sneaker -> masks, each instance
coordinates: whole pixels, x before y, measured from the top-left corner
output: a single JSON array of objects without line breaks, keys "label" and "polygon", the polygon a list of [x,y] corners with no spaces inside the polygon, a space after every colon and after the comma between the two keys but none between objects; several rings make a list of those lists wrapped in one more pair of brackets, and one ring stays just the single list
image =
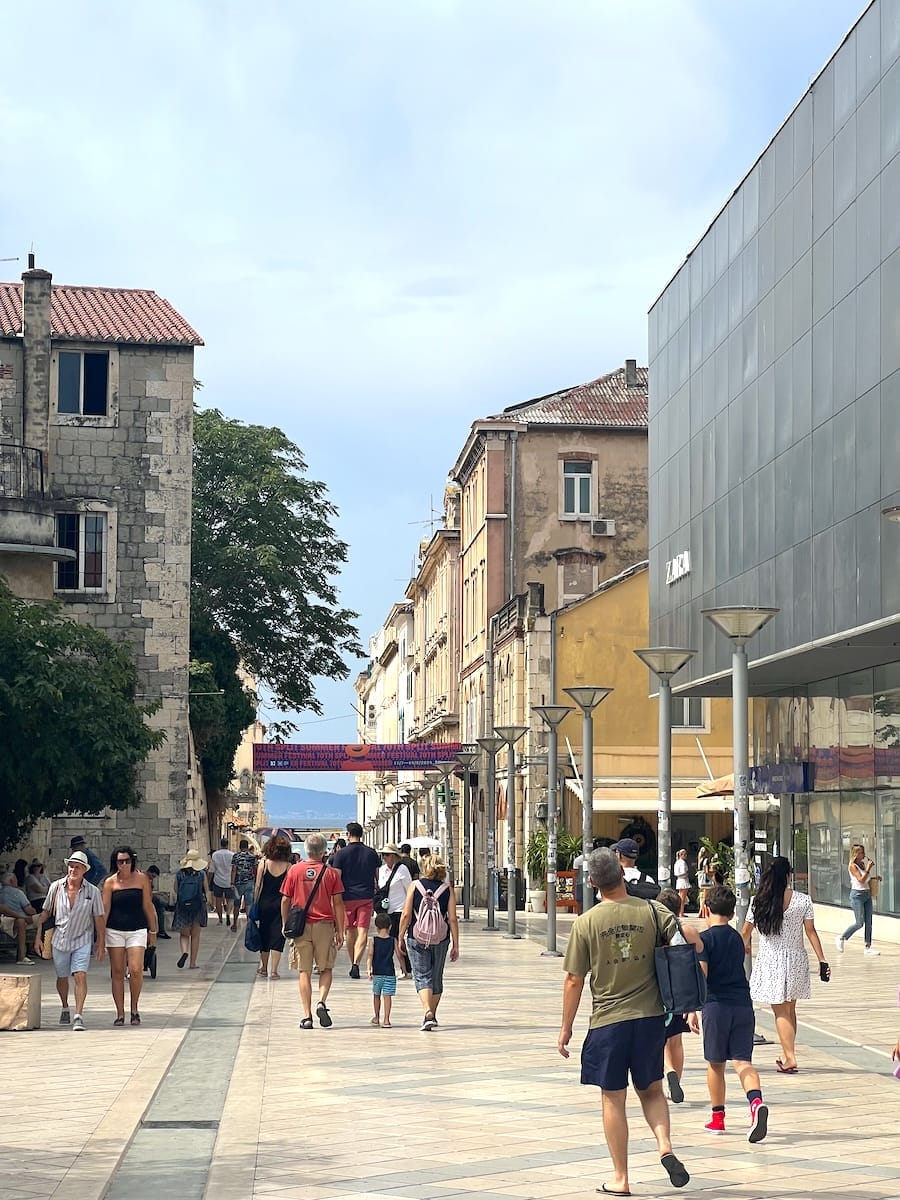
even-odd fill
[{"label": "sneaker", "polygon": [[[755,1099],[750,1106],[750,1128],[748,1134],[748,1142],[753,1143],[761,1142],[765,1137],[767,1132],[768,1108],[760,1099]],[[724,1120],[723,1122],[723,1133],[724,1131]]]},{"label": "sneaker", "polygon": [[61,1025],[68,1025],[71,1021],[71,1016],[69,1008],[63,1008],[60,1014],[59,1023]]},{"label": "sneaker", "polygon": [[349,972],[349,977],[353,979],[360,979],[360,972],[359,965],[355,963],[351,965]]},{"label": "sneaker", "polygon": [[841,936],[836,936],[835,939],[835,946],[838,953],[843,953],[844,949],[844,938]]},{"label": "sneaker", "polygon": [[34,960],[27,956],[20,959],[18,959],[16,965],[20,966],[25,965],[34,965]]},{"label": "sneaker", "polygon": [[669,1071],[666,1076],[668,1085],[670,1098],[673,1103],[680,1104],[684,1101],[684,1093],[677,1074],[675,1071]]},{"label": "sneaker", "polygon": [[864,956],[880,956],[880,951],[871,947],[866,947],[864,951]]},{"label": "sneaker", "polygon": [[76,1014],[72,1021],[72,1031],[85,1031],[85,1026],[83,1018],[80,1014]]},{"label": "sneaker", "polygon": [[725,1113],[717,1110],[711,1113],[711,1119],[704,1127],[706,1132],[715,1135],[724,1135],[726,1131],[725,1128]]},{"label": "sneaker", "polygon": [[429,1032],[433,1030],[437,1024],[433,1014],[429,1013],[426,1013],[421,1026],[421,1031],[427,1031]]}]

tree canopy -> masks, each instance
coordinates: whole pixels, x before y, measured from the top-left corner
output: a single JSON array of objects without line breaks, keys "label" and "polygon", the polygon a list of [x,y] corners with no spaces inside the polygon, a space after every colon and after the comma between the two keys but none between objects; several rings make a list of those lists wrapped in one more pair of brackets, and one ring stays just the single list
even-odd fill
[{"label": "tree canopy", "polygon": [[98,813],[107,807],[120,810],[139,803],[136,783],[138,767],[164,739],[164,733],[150,728],[145,721],[159,706],[135,702],[136,670],[130,647],[115,643],[102,632],[68,619],[57,602],[33,603],[18,599],[0,579],[0,726],[4,733],[5,753],[0,756],[0,851],[18,844],[38,818],[71,812]]},{"label": "tree canopy", "polygon": [[[195,413],[192,554],[192,654],[196,670],[209,663],[219,687],[228,692],[235,674],[223,638],[254,680],[266,687],[279,711],[322,711],[314,689],[315,676],[342,679],[350,673],[346,657],[363,655],[354,623],[357,614],[339,606],[334,580],[347,556],[347,547],[334,530],[335,508],[328,499],[325,484],[308,478],[303,453],[280,430],[229,419],[213,408]],[[215,751],[220,759],[227,758],[225,742]],[[199,718],[191,715],[197,738]]]}]

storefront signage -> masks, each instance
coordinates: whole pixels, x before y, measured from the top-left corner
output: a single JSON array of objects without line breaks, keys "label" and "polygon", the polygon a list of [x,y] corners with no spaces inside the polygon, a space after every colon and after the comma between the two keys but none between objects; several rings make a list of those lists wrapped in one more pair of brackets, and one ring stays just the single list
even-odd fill
[{"label": "storefront signage", "polygon": [[801,794],[811,790],[809,764],[803,761],[794,761],[771,765],[762,765],[751,767],[749,775],[749,791],[755,795],[778,795]]},{"label": "storefront signage", "polygon": [[452,760],[462,747],[459,743],[346,744],[266,744],[258,743],[253,745],[253,768],[255,772],[274,771],[330,772],[337,771],[361,772],[394,770],[413,771],[431,768],[437,763]]},{"label": "storefront signage", "polygon": [[666,562],[666,584],[670,586],[690,574],[691,569],[690,556],[690,552],[686,550],[676,555],[671,559]]}]

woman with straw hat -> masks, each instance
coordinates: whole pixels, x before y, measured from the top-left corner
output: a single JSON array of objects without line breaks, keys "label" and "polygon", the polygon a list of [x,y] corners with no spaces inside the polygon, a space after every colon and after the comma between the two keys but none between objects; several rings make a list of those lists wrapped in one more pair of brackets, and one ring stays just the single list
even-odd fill
[{"label": "woman with straw hat", "polygon": [[196,849],[190,849],[180,861],[180,868],[175,877],[175,909],[171,929],[179,931],[181,954],[176,965],[182,969],[190,956],[190,969],[197,969],[197,957],[199,948],[200,930],[208,924],[209,897],[205,872],[208,863]]}]

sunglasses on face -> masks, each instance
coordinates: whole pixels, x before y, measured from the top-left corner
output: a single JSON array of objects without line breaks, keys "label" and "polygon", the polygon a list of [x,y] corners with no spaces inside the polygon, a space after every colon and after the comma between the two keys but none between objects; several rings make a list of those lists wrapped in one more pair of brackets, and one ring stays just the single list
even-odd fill
[{"label": "sunglasses on face", "polygon": [[133,860],[129,857],[120,857],[116,859],[117,864],[130,864]]}]

